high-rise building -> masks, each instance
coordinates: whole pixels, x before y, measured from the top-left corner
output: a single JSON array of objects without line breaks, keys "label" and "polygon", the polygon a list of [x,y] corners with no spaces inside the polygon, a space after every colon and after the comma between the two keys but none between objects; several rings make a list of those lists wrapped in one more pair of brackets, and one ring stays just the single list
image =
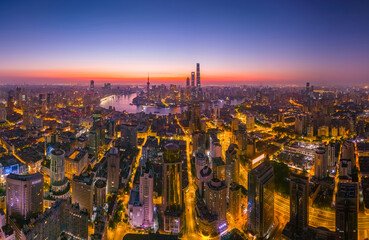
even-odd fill
[{"label": "high-rise building", "polygon": [[348,240],[353,240],[358,239],[358,222],[359,200],[359,193],[358,184],[353,182],[351,183],[347,183],[339,182],[337,188],[336,201],[335,205],[336,211],[336,231],[337,239]]},{"label": "high-rise building", "polygon": [[78,204],[72,204],[67,200],[57,200],[48,210],[31,221],[27,222],[18,222],[13,219],[10,219],[10,224],[15,230],[16,239],[59,239],[62,232],[65,232],[74,239],[88,239],[88,223],[89,217],[87,211],[80,210]]},{"label": "high-rise building", "polygon": [[239,179],[239,162],[238,149],[237,145],[233,144],[231,144],[227,150],[225,154],[226,158],[226,183],[228,188],[229,188],[231,183],[233,182],[238,183]]},{"label": "high-rise building", "polygon": [[102,207],[105,205],[106,201],[106,181],[102,180],[103,179],[97,179],[94,185],[95,187],[94,200],[94,204],[98,207]]},{"label": "high-rise building", "polygon": [[65,176],[65,154],[64,150],[57,148],[59,149],[53,149],[50,154],[50,183],[51,191],[53,195],[54,198],[65,198],[69,197],[69,193],[70,185],[67,178]]},{"label": "high-rise building", "polygon": [[164,231],[169,232],[179,232],[181,227],[181,219],[183,207],[182,177],[182,163],[180,160],[180,150],[178,145],[173,143],[167,143],[164,147],[163,179],[163,197],[162,208],[164,212]]},{"label": "high-rise building", "polygon": [[90,91],[93,91],[94,89],[94,80],[91,80],[90,83]]},{"label": "high-rise building", "polygon": [[50,181],[51,185],[57,184],[57,183],[66,181],[65,180],[65,152],[61,149],[54,149],[51,151],[50,158],[51,158],[50,165],[51,174],[50,177]]},{"label": "high-rise building", "polygon": [[190,87],[190,81],[189,77],[187,77],[186,82],[186,87]]},{"label": "high-rise building", "polygon": [[329,171],[335,169],[337,160],[336,153],[336,147],[337,147],[336,143],[331,143],[327,146],[328,162],[328,167]]},{"label": "high-rise building", "polygon": [[122,124],[121,127],[121,136],[124,141],[125,142],[126,142],[129,147],[132,147],[137,148],[137,125],[135,124]]},{"label": "high-rise building", "polygon": [[229,189],[229,212],[233,218],[233,219],[237,220],[240,216],[241,212],[241,186],[236,183],[232,182]]},{"label": "high-rise building", "polygon": [[303,237],[302,235],[304,231],[308,227],[309,213],[309,180],[307,176],[299,175],[293,172],[290,177],[290,222],[292,229],[292,233],[295,238],[299,239]]},{"label": "high-rise building", "polygon": [[6,201],[7,205],[6,212],[8,217],[14,217],[20,220],[22,219],[24,220],[28,219],[34,215],[43,212],[43,184],[44,182],[43,175],[39,173],[28,175],[19,175],[11,173],[6,177],[6,189],[7,191],[6,196],[7,200]]},{"label": "high-rise building", "polygon": [[355,159],[355,147],[353,142],[349,141],[345,141],[342,145],[342,150],[341,159],[351,159],[351,161],[355,164],[356,164]]},{"label": "high-rise building", "polygon": [[226,218],[227,202],[226,204],[227,187],[225,181],[222,181],[216,178],[213,178],[212,180],[208,182],[205,186],[205,202],[210,213],[216,215],[217,215],[219,223],[227,220]]},{"label": "high-rise building", "polygon": [[13,114],[14,110],[14,102],[15,104],[14,95],[14,91],[12,90],[11,89],[8,93],[7,108],[7,115],[10,116]]},{"label": "high-rise building", "polygon": [[196,177],[198,179],[200,179],[200,172],[204,167],[207,163],[207,157],[204,152],[197,152],[195,155],[195,161]]},{"label": "high-rise building", "polygon": [[319,147],[316,149],[315,156],[315,177],[317,177],[319,179],[326,177],[328,173],[328,155],[326,150],[325,147]]},{"label": "high-rise building", "polygon": [[248,223],[248,230],[255,236],[259,238],[267,238],[272,230],[274,218],[274,177],[273,168],[271,164],[266,160],[248,173],[248,209],[247,213]]},{"label": "high-rise building", "polygon": [[109,193],[113,192],[117,192],[119,188],[120,176],[120,161],[119,152],[117,148],[111,148],[109,152],[107,158],[107,179],[108,191]]},{"label": "high-rise building", "polygon": [[163,209],[170,208],[173,206],[176,208],[182,208],[182,164],[180,160],[179,153],[179,146],[173,143],[169,143],[164,146],[164,158],[163,181]]},{"label": "high-rise building", "polygon": [[149,77],[148,75],[147,84],[147,99],[151,98],[150,97],[150,82]]},{"label": "high-rise building", "polygon": [[7,121],[7,112],[4,104],[2,103],[0,103],[0,123],[3,123]]},{"label": "high-rise building", "polygon": [[142,167],[141,170],[140,178],[139,191],[139,197],[141,204],[142,202],[144,216],[143,221],[143,226],[146,227],[153,227],[153,172],[148,168]]},{"label": "high-rise building", "polygon": [[197,63],[196,66],[196,85],[197,87],[201,87],[200,74],[200,63]]},{"label": "high-rise building", "polygon": [[204,197],[205,184],[211,180],[213,178],[212,169],[207,166],[204,166],[202,170],[200,171],[199,188],[199,193],[200,197]]},{"label": "high-rise building", "polygon": [[90,215],[92,214],[93,204],[93,193],[94,195],[93,186],[93,180],[91,175],[86,172],[82,173],[82,174],[77,176],[75,175],[72,180],[72,203],[78,203],[81,209],[86,209]]},{"label": "high-rise building", "polygon": [[194,87],[195,87],[195,72],[191,72],[191,86]]}]

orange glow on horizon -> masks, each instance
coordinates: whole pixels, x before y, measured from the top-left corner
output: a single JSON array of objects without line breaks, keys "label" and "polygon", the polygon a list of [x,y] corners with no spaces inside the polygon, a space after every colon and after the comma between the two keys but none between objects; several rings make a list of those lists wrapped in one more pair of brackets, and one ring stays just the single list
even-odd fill
[{"label": "orange glow on horizon", "polygon": [[[96,72],[88,71],[83,71],[71,70],[18,70],[3,72],[0,71],[0,76],[15,78],[46,79],[64,80],[83,81],[88,81],[92,79],[98,81],[126,82],[131,81],[147,81],[147,73],[143,74],[109,72],[95,71]],[[295,80],[297,77],[290,74],[278,73],[260,73],[256,72],[234,73],[223,73],[225,72],[217,74],[201,74],[201,80],[204,82],[222,82],[233,81],[237,82],[265,81],[284,81]],[[150,73],[150,81],[155,82],[164,81],[171,82],[185,82],[186,78],[191,76],[188,74],[178,74],[164,73]]]}]

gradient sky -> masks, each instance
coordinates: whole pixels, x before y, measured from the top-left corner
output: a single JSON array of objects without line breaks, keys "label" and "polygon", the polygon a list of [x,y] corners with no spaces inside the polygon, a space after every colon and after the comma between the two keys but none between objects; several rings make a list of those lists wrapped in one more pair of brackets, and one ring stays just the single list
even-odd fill
[{"label": "gradient sky", "polygon": [[92,79],[103,81],[145,81],[148,71],[153,81],[182,81],[194,71],[196,62],[201,62],[202,80],[209,82],[220,81],[224,82],[249,81],[293,83],[302,83],[308,81],[317,84],[369,84],[369,1],[310,0],[306,1],[272,1],[188,0],[150,1],[132,0],[128,1],[74,0],[0,0],[0,83],[52,83],[85,81]]}]

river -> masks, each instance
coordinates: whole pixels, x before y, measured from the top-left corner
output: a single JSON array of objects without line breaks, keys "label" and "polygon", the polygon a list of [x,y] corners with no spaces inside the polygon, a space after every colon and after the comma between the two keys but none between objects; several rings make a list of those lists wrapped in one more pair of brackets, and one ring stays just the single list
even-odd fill
[{"label": "river", "polygon": [[[111,106],[117,111],[125,111],[129,113],[137,113],[139,112],[152,113],[160,115],[164,115],[180,113],[188,108],[185,107],[158,108],[154,106],[137,106],[131,104],[133,100],[138,94],[131,94],[129,95],[113,96],[105,99],[101,101],[100,106],[107,109]],[[226,102],[222,100],[216,103],[210,104],[208,106],[213,106],[217,105],[222,108],[225,103]],[[244,99],[240,99],[236,100],[232,100],[230,105],[236,105],[242,103]]]}]

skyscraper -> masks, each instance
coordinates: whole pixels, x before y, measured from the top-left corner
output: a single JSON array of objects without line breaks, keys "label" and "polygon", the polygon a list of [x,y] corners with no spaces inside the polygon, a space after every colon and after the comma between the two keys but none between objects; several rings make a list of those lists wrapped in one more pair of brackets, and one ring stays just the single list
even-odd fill
[{"label": "skyscraper", "polygon": [[91,217],[93,206],[93,193],[94,195],[93,186],[93,180],[91,175],[86,172],[85,172],[80,175],[76,176],[73,177],[72,182],[72,203],[78,203],[81,209],[86,209],[90,215]]},{"label": "skyscraper", "polygon": [[191,72],[191,86],[194,87],[195,87],[195,72]]},{"label": "skyscraper", "polygon": [[51,184],[53,184],[59,182],[63,182],[65,177],[65,152],[61,149],[53,149],[50,156],[51,158],[50,167],[51,173],[50,180]]},{"label": "skyscraper", "polygon": [[319,179],[324,178],[326,175],[327,177],[328,169],[328,155],[325,148],[323,147],[319,147],[316,149],[315,156],[315,177],[317,177]]},{"label": "skyscraper", "polygon": [[117,148],[111,148],[109,152],[107,158],[107,179],[108,191],[109,193],[118,191],[119,187],[120,173],[120,160],[119,153]]},{"label": "skyscraper", "polygon": [[215,215],[217,215],[218,219],[219,222],[223,222],[227,220],[226,217],[226,212],[227,208],[226,201],[227,187],[225,181],[222,181],[216,178],[213,178],[212,180],[208,182],[205,186],[205,202],[208,208],[209,212]]},{"label": "skyscraper", "polygon": [[50,154],[50,172],[51,170],[50,179],[50,183],[51,191],[54,197],[57,198],[65,198],[69,197],[69,193],[70,185],[66,177],[65,176],[65,154],[64,150],[60,149],[53,149]]},{"label": "skyscraper", "polygon": [[101,179],[97,179],[94,185],[95,189],[94,198],[94,204],[98,207],[102,207],[105,205],[106,201],[106,181],[105,181]]},{"label": "skyscraper", "polygon": [[135,124],[122,124],[121,127],[121,136],[123,139],[125,143],[127,143],[128,146],[131,147],[137,148],[137,125]]},{"label": "skyscraper", "polygon": [[153,227],[153,172],[148,168],[142,167],[141,170],[140,178],[139,191],[139,199],[142,204],[144,212],[143,226],[146,227]]},{"label": "skyscraper", "polygon": [[239,164],[238,153],[238,149],[237,145],[233,144],[231,144],[227,150],[225,154],[226,158],[226,183],[228,188],[229,188],[232,182],[238,183],[239,179]]},{"label": "skyscraper", "polygon": [[204,197],[204,194],[205,184],[210,181],[213,177],[212,169],[207,166],[204,166],[202,170],[200,171],[199,188],[199,193],[200,197]]},{"label": "skyscraper", "polygon": [[204,167],[207,163],[207,157],[204,152],[197,152],[195,155],[195,161],[196,177],[198,179],[200,179],[200,172]]},{"label": "skyscraper", "polygon": [[190,81],[189,77],[187,77],[186,82],[186,87],[190,87]]},{"label": "skyscraper", "polygon": [[148,74],[147,85],[147,99],[151,98],[150,97],[150,83],[149,76]]},{"label": "skyscraper", "polygon": [[359,201],[358,184],[353,182],[351,183],[344,183],[340,182],[337,187],[336,202],[335,206],[336,208],[336,229],[337,239],[348,240],[354,240],[358,239],[358,215]]},{"label": "skyscraper", "polygon": [[267,238],[272,230],[274,218],[274,177],[273,168],[268,160],[267,160],[249,172],[248,177],[248,209],[247,213],[248,221],[248,230],[254,235],[259,238]]},{"label": "skyscraper", "polygon": [[233,219],[237,220],[240,216],[241,210],[241,186],[234,182],[232,183],[231,184],[229,190],[229,212],[233,218]]},{"label": "skyscraper", "polygon": [[7,207],[6,212],[8,217],[13,217],[25,220],[36,214],[43,212],[43,184],[44,182],[43,175],[39,173],[28,175],[19,175],[11,173],[6,177],[6,186],[7,192],[6,196],[7,200]]},{"label": "skyscraper", "polygon": [[197,87],[201,87],[200,74],[200,63],[197,63],[196,66],[197,66],[196,69],[196,85]]},{"label": "skyscraper", "polygon": [[183,203],[182,180],[182,164],[180,160],[180,150],[178,145],[173,143],[169,143],[164,146],[163,180],[163,199],[162,208],[164,212],[164,231],[169,232],[173,231],[175,232],[179,232],[180,228]]},{"label": "skyscraper", "polygon": [[90,83],[90,91],[93,91],[94,89],[94,80],[91,80]]},{"label": "skyscraper", "polygon": [[299,175],[295,173],[291,173],[290,179],[290,225],[291,223],[293,237],[297,238],[301,238],[304,230],[308,226],[309,214],[309,180],[307,176]]}]

